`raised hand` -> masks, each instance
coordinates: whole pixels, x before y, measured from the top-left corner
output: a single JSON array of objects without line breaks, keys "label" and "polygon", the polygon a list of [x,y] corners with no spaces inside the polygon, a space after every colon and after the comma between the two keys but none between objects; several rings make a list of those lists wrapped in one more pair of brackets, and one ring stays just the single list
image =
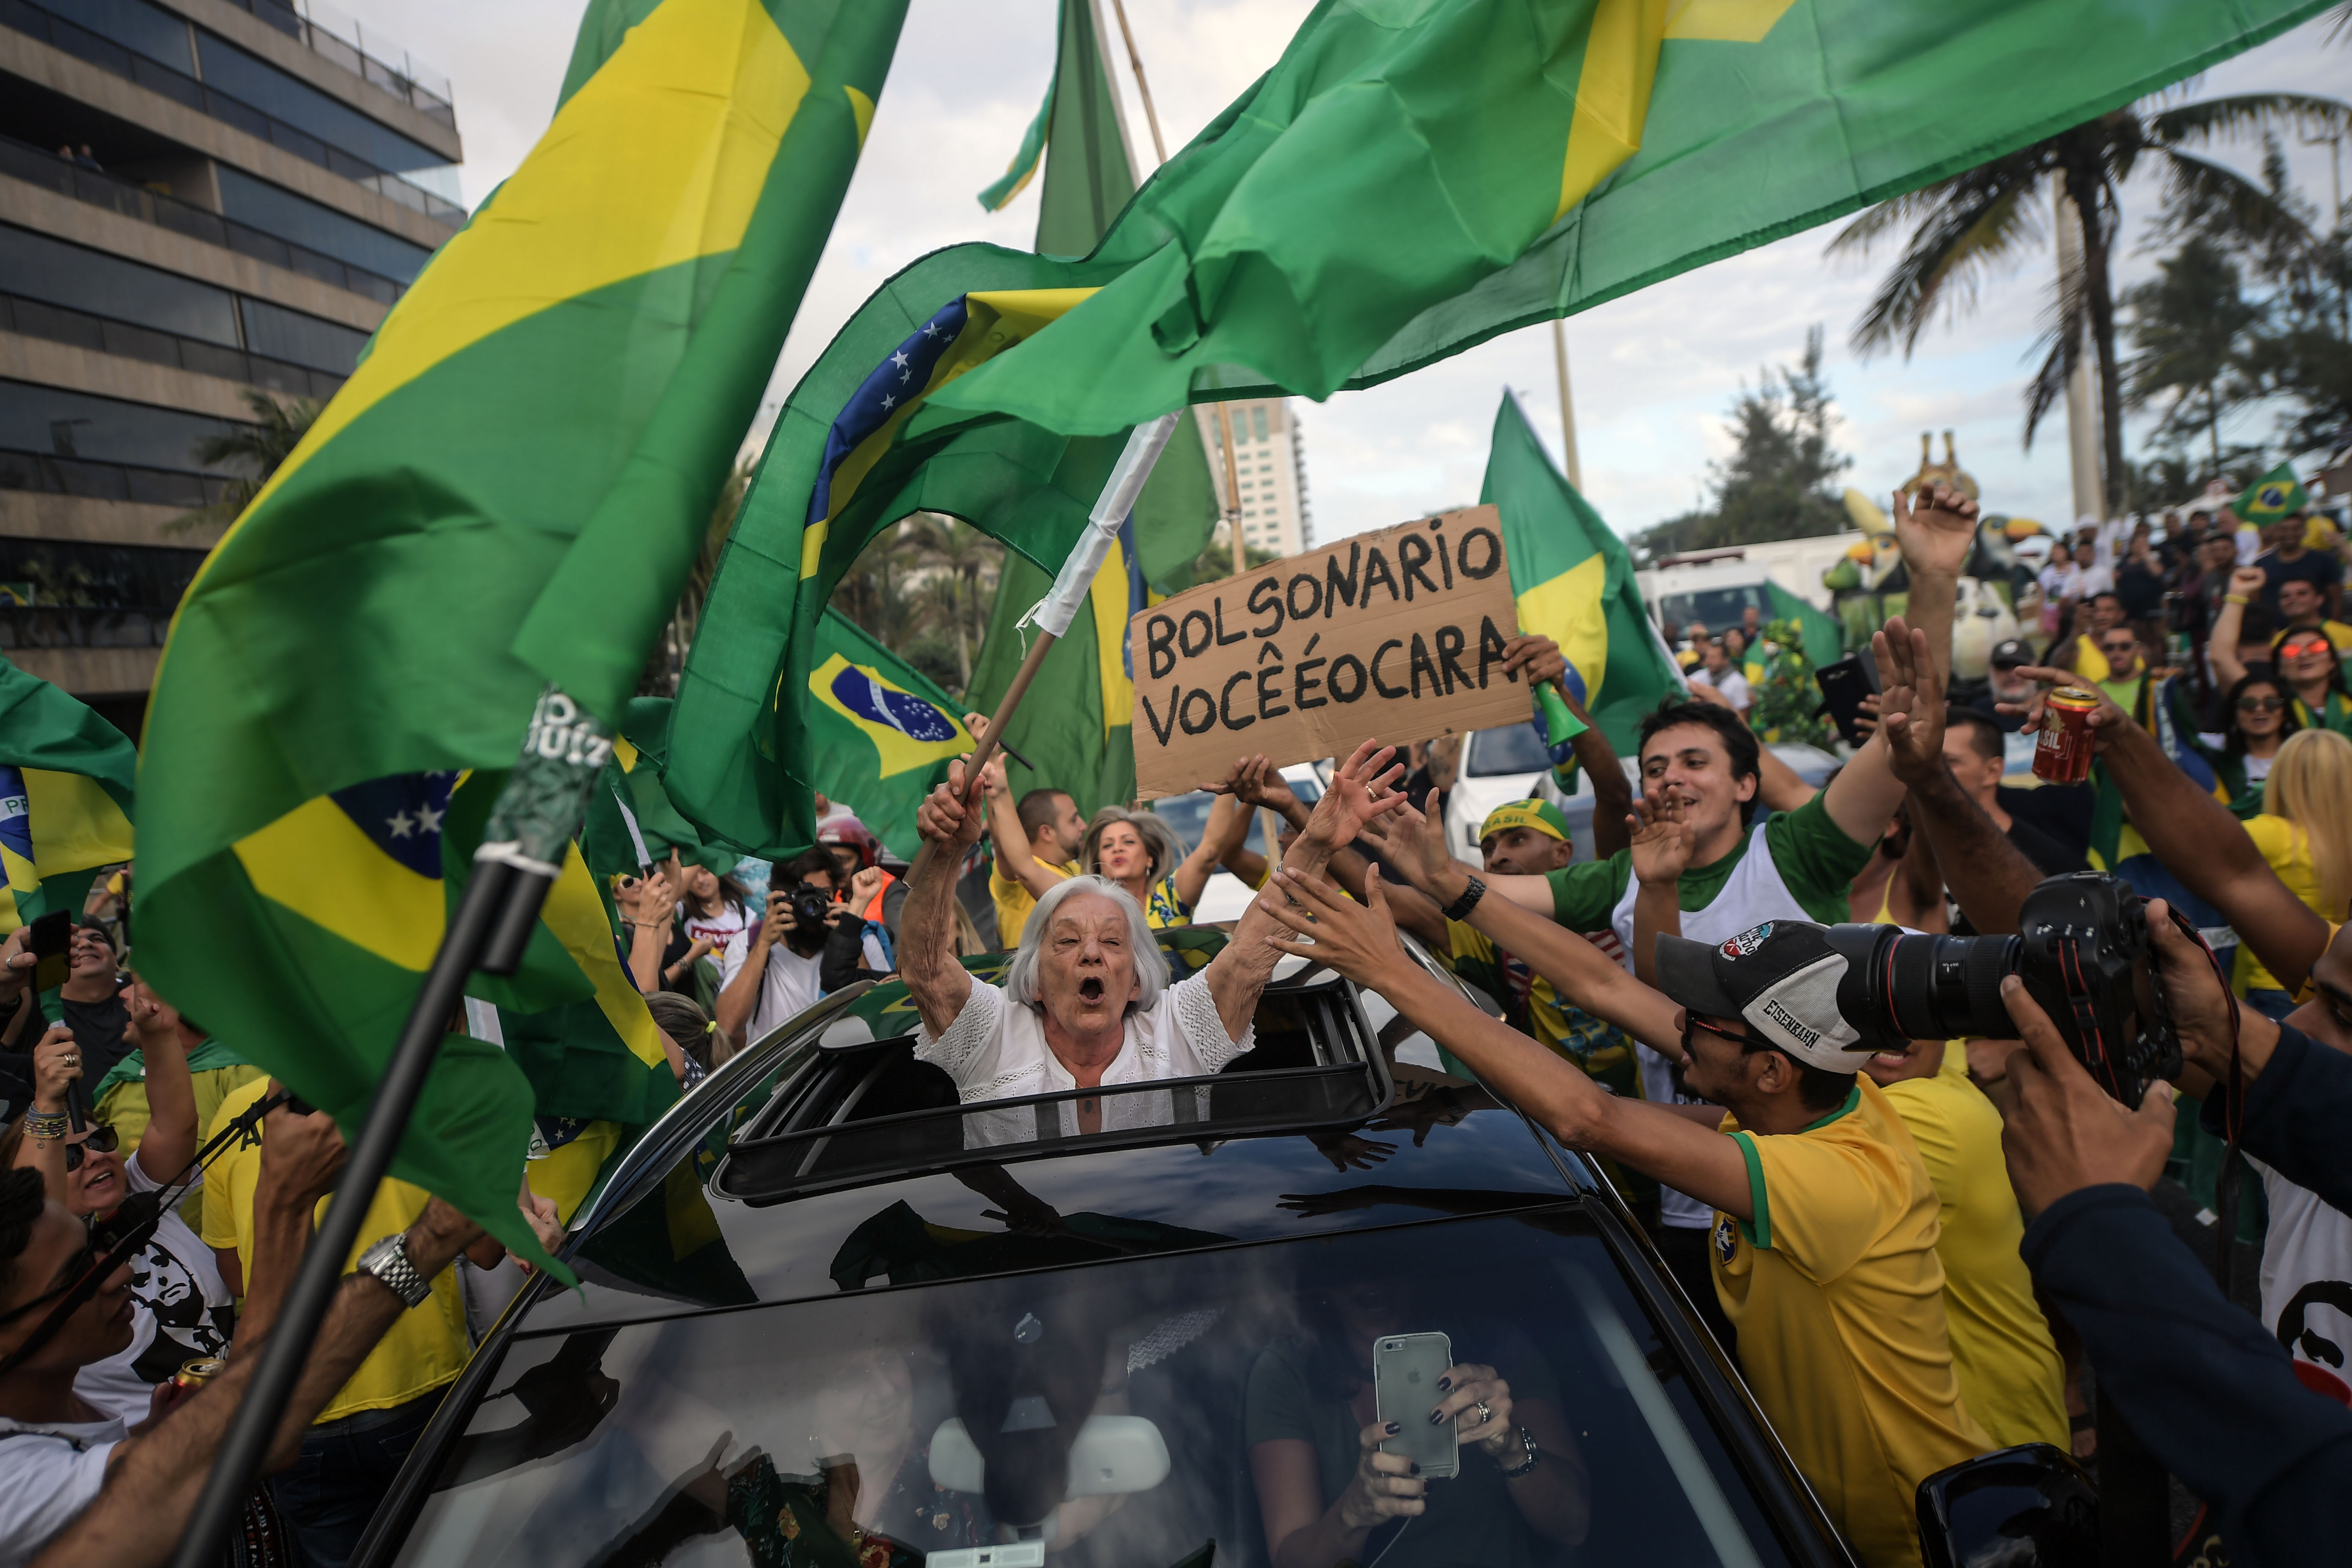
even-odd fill
[{"label": "raised hand", "polygon": [[1927,574],[1953,577],[1959,576],[1975,546],[1978,518],[1978,504],[1952,487],[1939,481],[1921,489],[1916,507],[1903,489],[1895,490],[1892,510],[1895,533],[1904,561],[1914,574]]},{"label": "raised hand", "polygon": [[1367,869],[1365,901],[1360,904],[1322,879],[1304,877],[1287,868],[1281,869],[1258,896],[1259,905],[1302,941],[1268,940],[1280,952],[1316,960],[1360,985],[1373,986],[1402,960],[1400,943],[1377,865]]},{"label": "raised hand", "polygon": [[1363,742],[1334,773],[1329,788],[1318,801],[1302,832],[1302,839],[1319,848],[1328,851],[1349,845],[1360,836],[1366,823],[1397,810],[1407,803],[1395,787],[1405,773],[1402,764],[1391,765],[1397,748],[1370,741]]},{"label": "raised hand", "polygon": [[977,842],[984,826],[984,816],[976,803],[968,799],[967,766],[968,757],[950,763],[948,781],[936,787],[917,809],[918,834],[927,842],[939,844],[943,849],[960,851]]},{"label": "raised hand", "polygon": [[2024,666],[2012,672],[2040,682],[2043,689],[2024,703],[2001,702],[1996,705],[2004,716],[2021,720],[2020,732],[2032,732],[2041,728],[2049,688],[2063,686],[2085,692],[2095,699],[2097,706],[2087,715],[2086,721],[2092,737],[2095,755],[2103,753],[2115,729],[2134,721],[2100,687],[2085,681],[2077,673],[2053,668]]},{"label": "raised hand", "polygon": [[2002,981],[2002,997],[2027,1048],[2011,1055],[2008,1068],[2013,1107],[2003,1126],[2003,1145],[2011,1178],[2021,1209],[2030,1220],[2062,1197],[2087,1186],[2125,1183],[2149,1189],[2162,1173],[2172,1149],[2175,1111],[2171,1085],[2153,1083],[2139,1108],[2126,1107],[2107,1095],[2069,1050],[2057,1029],[2014,974]]},{"label": "raised hand", "polygon": [[[1426,798],[1423,810],[1415,810],[1409,802],[1370,828],[1370,834],[1381,846],[1383,858],[1417,889],[1429,894],[1435,879],[1447,872],[1454,862],[1444,838],[1443,791],[1433,789]],[[1450,896],[1439,902],[1451,902]]]},{"label": "raised hand", "polygon": [[1936,777],[1944,768],[1942,747],[1945,719],[1944,693],[1923,631],[1908,626],[1901,616],[1892,618],[1872,639],[1883,685],[1879,699],[1882,731],[1895,775],[1908,786]]},{"label": "raised hand", "polygon": [[1507,673],[1525,669],[1530,686],[1545,684],[1561,678],[1569,666],[1554,639],[1539,634],[1520,633],[1505,643],[1503,669]]},{"label": "raised hand", "polygon": [[124,995],[128,1016],[127,1034],[142,1053],[178,1048],[179,1012],[152,993],[142,982],[135,978]]},{"label": "raised hand", "polygon": [[1633,870],[1637,880],[1644,886],[1675,885],[1687,867],[1696,844],[1696,832],[1685,819],[1686,807],[1680,800],[1652,801],[1645,795],[1634,795],[1629,823],[1633,832],[1630,843]]},{"label": "raised hand", "polygon": [[2231,571],[2227,592],[2252,600],[2260,597],[2265,590],[2268,583],[2267,574],[2259,566],[2239,566]]},{"label": "raised hand", "polygon": [[80,1052],[69,1027],[62,1023],[50,1026],[32,1050],[36,1109],[50,1112],[65,1109],[70,1086],[83,1078]]},{"label": "raised hand", "polygon": [[657,875],[647,879],[644,884],[637,903],[635,918],[640,924],[661,925],[668,923],[674,917],[677,906],[676,894],[667,879]]}]

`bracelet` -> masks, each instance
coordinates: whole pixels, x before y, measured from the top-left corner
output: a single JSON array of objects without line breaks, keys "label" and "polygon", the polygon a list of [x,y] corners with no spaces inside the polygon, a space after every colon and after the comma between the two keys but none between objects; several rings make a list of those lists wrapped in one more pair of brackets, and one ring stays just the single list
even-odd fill
[{"label": "bracelet", "polygon": [[1475,875],[1468,878],[1465,891],[1454,900],[1441,911],[1444,918],[1450,921],[1465,921],[1486,892],[1486,885]]},{"label": "bracelet", "polygon": [[32,1138],[42,1141],[54,1141],[66,1135],[69,1129],[69,1114],[63,1110],[53,1112],[26,1111],[24,1119],[27,1133]]},{"label": "bracelet", "polygon": [[2251,602],[2248,596],[2233,593],[2223,595],[2223,604],[2247,607]]}]

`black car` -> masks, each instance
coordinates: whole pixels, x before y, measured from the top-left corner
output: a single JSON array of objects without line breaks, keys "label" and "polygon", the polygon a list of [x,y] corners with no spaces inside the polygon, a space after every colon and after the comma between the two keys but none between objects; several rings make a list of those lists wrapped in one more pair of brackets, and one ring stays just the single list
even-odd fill
[{"label": "black car", "polygon": [[[1466,1448],[1421,1518],[1376,1529],[1356,1555],[1363,1564],[1849,1564],[1853,1560],[1721,1351],[1699,1324],[1604,1177],[1447,1063],[1380,997],[1292,958],[1264,994],[1255,1048],[1215,1077],[1098,1091],[1100,1131],[1082,1132],[1066,1094],[997,1101],[968,1112],[943,1072],[912,1057],[913,1005],[897,984],[837,994],[723,1065],[630,1150],[576,1217],[563,1256],[582,1287],[536,1279],[488,1336],[422,1437],[354,1561],[362,1564],[810,1564],[950,1568],[1276,1568],[1268,1526],[1318,1515],[1352,1475],[1375,1394],[1361,1380],[1364,1346],[1437,1334],[1455,1362],[1493,1366],[1541,1447],[1545,1485],[1528,1489]],[[1202,928],[1162,934],[1178,973],[1203,965],[1223,935]],[[992,978],[1003,955],[967,963]]]}]

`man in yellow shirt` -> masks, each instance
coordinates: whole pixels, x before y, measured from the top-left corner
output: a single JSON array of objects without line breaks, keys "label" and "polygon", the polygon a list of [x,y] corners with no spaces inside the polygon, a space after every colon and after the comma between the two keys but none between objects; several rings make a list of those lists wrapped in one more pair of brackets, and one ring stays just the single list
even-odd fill
[{"label": "man in yellow shirt", "polygon": [[[273,1495],[309,1568],[340,1568],[350,1558],[380,1499],[471,1350],[458,1271],[448,1268],[435,1276],[429,1299],[400,1317],[306,1433],[296,1465],[271,1481]],[[253,1256],[255,1193],[261,1174],[258,1128],[254,1141],[226,1151],[205,1171],[203,1241],[215,1250],[225,1282],[240,1298],[246,1293],[245,1260]],[[374,1196],[346,1269],[377,1239],[405,1231],[423,1213],[431,1194],[412,1184],[387,1177]],[[209,1139],[276,1087],[266,1078],[244,1087],[223,1100],[205,1133]],[[467,1251],[481,1267],[494,1264],[504,1252],[488,1238]]]},{"label": "man in yellow shirt", "polygon": [[1054,885],[1078,872],[1076,858],[1087,827],[1072,796],[1061,791],[1036,788],[1022,795],[1015,805],[1000,758],[983,771],[994,859],[989,884],[996,910],[1001,947],[1007,952],[1018,946],[1023,928],[1038,898]]},{"label": "man in yellow shirt", "polygon": [[[1714,945],[1662,936],[1656,966],[1664,991],[1601,1004],[1638,1039],[1678,1045],[1690,1091],[1730,1110],[1715,1128],[1674,1107],[1608,1095],[1586,1075],[1413,967],[1396,963],[1396,931],[1377,878],[1360,906],[1322,883],[1283,877],[1281,887],[1295,900],[1260,904],[1312,943],[1276,942],[1378,990],[1408,1018],[1568,1145],[1615,1159],[1716,1207],[1711,1254],[1718,1296],[1738,1333],[1740,1361],[1760,1405],[1837,1526],[1870,1568],[1919,1563],[1915,1497],[1920,1480],[1994,1446],[1962,1402],[1950,1351],[1937,1251],[1937,1200],[1918,1152],[1885,1095],[1856,1072],[1870,1049],[1836,1009],[1847,961],[1828,947],[1824,927],[1800,921],[1768,921]],[[1494,934],[1518,947],[1517,931],[1506,922]],[[1496,920],[1539,915],[1498,906]]]},{"label": "man in yellow shirt", "polygon": [[1896,1110],[1921,1156],[1938,1201],[1940,1226],[1935,1247],[1946,1273],[1943,1295],[1956,1374],[1968,1409],[2000,1447],[2041,1441],[2066,1449],[2070,1443],[2062,1362],[2020,1253],[2024,1224],[2003,1160],[2000,1114],[1969,1079],[1960,1051],[1934,1041],[1915,1043],[1908,1054],[1879,1053],[1864,1068]]}]

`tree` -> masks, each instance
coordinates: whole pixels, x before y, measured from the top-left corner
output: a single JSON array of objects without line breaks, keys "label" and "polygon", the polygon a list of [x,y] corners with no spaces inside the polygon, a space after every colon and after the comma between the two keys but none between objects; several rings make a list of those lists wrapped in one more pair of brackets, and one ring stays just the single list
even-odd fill
[{"label": "tree", "polygon": [[1836,532],[1844,523],[1844,509],[1827,486],[1853,462],[1831,445],[1830,430],[1836,418],[1822,368],[1822,330],[1818,324],[1809,330],[1801,367],[1766,367],[1753,390],[1744,387],[1728,412],[1727,427],[1736,444],[1730,459],[1709,466],[1714,506],[1669,520],[1646,531],[1634,544],[1649,555]]},{"label": "tree", "polygon": [[253,425],[234,425],[219,435],[205,437],[193,446],[191,456],[199,466],[208,469],[236,465],[249,471],[229,478],[223,498],[163,523],[163,531],[173,534],[234,522],[304,438],[322,406],[310,398],[279,398],[261,389],[246,388],[241,395],[256,416]]},{"label": "tree", "polygon": [[905,546],[919,566],[929,569],[941,594],[937,608],[950,627],[954,649],[954,679],[939,681],[960,691],[970,688],[971,645],[983,634],[984,623],[974,617],[982,601],[983,577],[992,584],[1001,569],[1004,547],[968,524],[943,513],[917,512],[905,528]]},{"label": "tree", "polygon": [[2241,341],[2263,317],[2262,305],[2244,297],[2241,270],[2215,240],[2201,233],[2191,235],[2176,254],[2158,262],[2158,276],[2126,291],[2122,300],[2133,317],[2128,329],[2137,353],[2126,367],[2125,406],[2137,410],[2162,402],[2166,405],[2154,434],[2158,443],[2178,447],[2188,436],[2202,432],[2211,468],[2218,472],[2222,461],[2220,430],[2227,392],[2231,406],[2242,397],[2246,385],[2237,373]]},{"label": "tree", "polygon": [[751,459],[740,457],[714,503],[706,534],[672,616],[649,653],[647,664],[641,672],[636,696],[674,697],[723,550],[751,482],[755,465]]},{"label": "tree", "polygon": [[2306,235],[2302,221],[2261,185],[2189,150],[2247,134],[2294,129],[2309,135],[2340,135],[2352,127],[2352,107],[2336,100],[2291,94],[2252,94],[2159,109],[2157,99],[2122,108],[1865,210],[1837,235],[1828,251],[1863,255],[1877,241],[1908,226],[1906,246],[1853,330],[1853,343],[1864,356],[1899,345],[1907,359],[1923,330],[1940,314],[1954,320],[1972,309],[1986,280],[2044,238],[2054,181],[2070,195],[2082,241],[2074,266],[2059,270],[2044,314],[2046,355],[2027,390],[2024,436],[2029,448],[2041,418],[2056,404],[2077,364],[2087,332],[2099,369],[2104,465],[2110,504],[2119,510],[2126,479],[2122,437],[2123,377],[2117,357],[2111,250],[2120,226],[2118,190],[2145,160],[2163,173],[2170,197],[2247,242],[2272,246]]}]

